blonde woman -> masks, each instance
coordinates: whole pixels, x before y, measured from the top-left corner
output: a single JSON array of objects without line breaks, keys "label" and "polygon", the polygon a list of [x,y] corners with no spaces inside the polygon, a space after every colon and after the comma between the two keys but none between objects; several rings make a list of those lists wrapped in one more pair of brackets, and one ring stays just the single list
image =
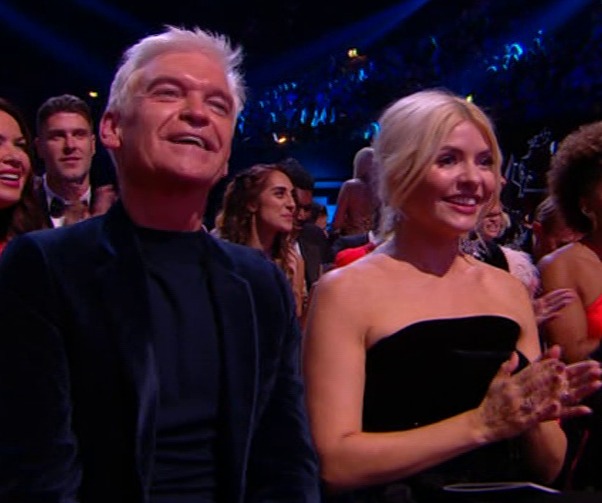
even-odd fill
[{"label": "blonde woman", "polygon": [[381,129],[374,144],[379,172],[380,196],[385,208],[382,232],[393,235],[373,252],[348,265],[325,274],[317,283],[309,308],[305,338],[304,363],[310,424],[321,463],[322,477],[329,494],[344,493],[354,502],[433,502],[445,497],[443,486],[453,483],[510,480],[553,481],[562,467],[567,441],[556,419],[590,412],[576,402],[600,387],[600,365],[590,361],[567,367],[558,360],[559,348],[553,347],[542,359],[534,316],[528,293],[516,277],[459,252],[458,239],[475,227],[479,213],[499,190],[501,155],[490,121],[476,105],[444,91],[423,91],[394,102],[380,118]]}]

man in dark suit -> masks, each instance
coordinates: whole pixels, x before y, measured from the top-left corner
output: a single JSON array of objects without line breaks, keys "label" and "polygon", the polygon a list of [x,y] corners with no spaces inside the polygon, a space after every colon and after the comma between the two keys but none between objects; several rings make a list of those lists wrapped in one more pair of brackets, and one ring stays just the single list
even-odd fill
[{"label": "man in dark suit", "polygon": [[93,131],[93,122],[91,110],[87,103],[77,96],[65,94],[48,98],[38,109],[36,121],[37,134],[35,142],[37,152],[44,165],[43,174],[35,179],[34,188],[38,201],[46,214],[48,227],[61,227],[87,218],[92,214],[103,214],[117,198],[115,188],[109,184],[94,189],[91,185],[91,173],[92,161],[96,151],[96,140]]},{"label": "man in dark suit", "polygon": [[168,29],[162,34],[147,37],[129,49],[114,79],[99,135],[115,162],[121,190],[120,200],[105,215],[62,228],[32,233],[10,241],[0,260],[0,496],[2,502],[108,503],[319,502],[316,456],[309,437],[299,365],[300,334],[288,283],[277,267],[253,249],[217,241],[202,230],[203,215],[209,190],[226,174],[236,118],[244,103],[244,89],[239,68],[241,54],[225,38],[199,30]]},{"label": "man in dark suit", "polygon": [[310,291],[311,287],[319,278],[326,268],[332,261],[332,256],[328,239],[321,228],[309,221],[313,202],[314,178],[301,164],[297,159],[290,157],[279,162],[290,178],[295,188],[297,207],[294,222],[294,242],[304,261],[307,291]]}]

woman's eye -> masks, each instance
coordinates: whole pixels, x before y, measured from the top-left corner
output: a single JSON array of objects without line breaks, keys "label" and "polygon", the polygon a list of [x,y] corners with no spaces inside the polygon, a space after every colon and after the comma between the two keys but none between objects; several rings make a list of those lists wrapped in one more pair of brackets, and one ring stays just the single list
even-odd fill
[{"label": "woman's eye", "polygon": [[490,168],[493,166],[494,162],[492,157],[491,156],[487,156],[482,158],[481,158],[478,160],[478,164],[484,166],[488,168]]},{"label": "woman's eye", "polygon": [[456,161],[456,157],[452,155],[442,155],[444,156],[440,156],[437,160],[437,164],[442,166],[447,165],[454,164]]}]

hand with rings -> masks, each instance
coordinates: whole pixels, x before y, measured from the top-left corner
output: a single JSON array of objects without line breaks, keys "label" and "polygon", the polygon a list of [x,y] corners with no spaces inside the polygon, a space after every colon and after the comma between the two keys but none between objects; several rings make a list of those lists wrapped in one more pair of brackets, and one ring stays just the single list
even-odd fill
[{"label": "hand with rings", "polygon": [[554,419],[579,416],[590,412],[590,408],[578,404],[582,399],[602,387],[600,379],[602,373],[599,363],[592,360],[585,361],[567,366],[559,360],[560,350],[559,346],[554,346],[537,360],[516,374],[512,374],[518,365],[518,356],[514,353],[509,360],[504,363],[491,383],[484,399],[477,410],[486,432],[486,438],[493,441],[518,435],[541,422]]}]

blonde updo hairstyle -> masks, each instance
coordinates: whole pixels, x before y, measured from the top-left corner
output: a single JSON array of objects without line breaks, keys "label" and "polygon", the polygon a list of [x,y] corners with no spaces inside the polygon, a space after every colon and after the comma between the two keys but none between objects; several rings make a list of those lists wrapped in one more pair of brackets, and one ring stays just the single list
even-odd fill
[{"label": "blonde updo hairstyle", "polygon": [[423,90],[400,99],[386,108],[379,120],[380,130],[373,144],[378,172],[377,179],[378,191],[382,205],[380,231],[381,235],[388,235],[393,229],[396,219],[403,214],[403,208],[408,196],[412,193],[434,163],[443,143],[455,127],[465,121],[470,121],[480,131],[491,150],[493,161],[493,170],[496,175],[496,189],[493,201],[498,197],[500,184],[502,156],[492,123],[485,113],[476,105],[445,90]]}]

